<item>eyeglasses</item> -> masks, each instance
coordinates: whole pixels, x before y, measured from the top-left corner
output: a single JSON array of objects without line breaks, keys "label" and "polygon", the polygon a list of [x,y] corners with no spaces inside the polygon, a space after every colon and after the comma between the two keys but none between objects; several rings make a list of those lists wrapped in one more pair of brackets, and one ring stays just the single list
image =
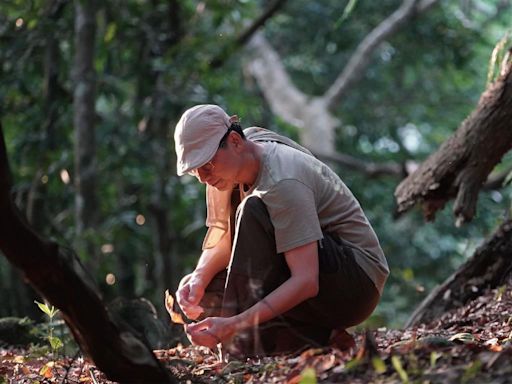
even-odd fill
[{"label": "eyeglasses", "polygon": [[[189,172],[192,175],[198,177],[199,172],[199,168],[200,169],[205,172],[208,173],[212,172],[215,167],[213,161],[215,157],[216,153],[215,153],[214,157],[208,162],[200,167],[197,168]],[[234,129],[232,124],[228,129],[219,142],[218,148],[224,148],[227,141],[227,139],[231,131],[235,130]]]},{"label": "eyeglasses", "polygon": [[215,167],[213,160],[210,161],[200,167],[197,168],[190,171],[189,174],[196,177],[199,177],[199,169],[206,173],[211,173]]}]

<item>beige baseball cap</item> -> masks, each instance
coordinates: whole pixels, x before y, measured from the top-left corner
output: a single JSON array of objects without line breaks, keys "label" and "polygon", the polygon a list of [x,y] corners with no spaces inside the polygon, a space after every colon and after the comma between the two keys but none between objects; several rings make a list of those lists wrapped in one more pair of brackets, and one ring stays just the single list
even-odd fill
[{"label": "beige baseball cap", "polygon": [[197,105],[185,111],[176,126],[174,134],[175,148],[177,156],[177,174],[180,176],[202,166],[212,159],[218,148],[220,141],[227,131],[230,125],[230,118],[223,109],[216,105],[209,105]]}]

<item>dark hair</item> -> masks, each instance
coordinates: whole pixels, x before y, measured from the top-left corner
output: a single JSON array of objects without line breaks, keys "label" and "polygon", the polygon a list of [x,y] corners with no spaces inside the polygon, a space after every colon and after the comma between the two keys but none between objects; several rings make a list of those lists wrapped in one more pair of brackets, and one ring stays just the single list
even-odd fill
[{"label": "dark hair", "polygon": [[234,131],[238,133],[244,140],[246,139],[243,131],[241,126],[239,122],[233,122],[230,126],[227,131],[221,139],[219,143],[219,148],[224,147],[225,144],[227,140],[227,138],[231,131]]}]

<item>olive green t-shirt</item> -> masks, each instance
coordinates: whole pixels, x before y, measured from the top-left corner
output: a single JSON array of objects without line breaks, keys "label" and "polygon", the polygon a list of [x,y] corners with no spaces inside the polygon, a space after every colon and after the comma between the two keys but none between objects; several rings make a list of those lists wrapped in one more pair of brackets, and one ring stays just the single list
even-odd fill
[{"label": "olive green t-shirt", "polygon": [[263,147],[263,155],[258,178],[251,190],[247,191],[244,197],[257,196],[265,203],[274,227],[277,251],[281,253],[323,238],[322,231],[337,234],[346,241],[364,251],[356,257],[356,261],[371,279],[381,294],[389,271],[387,262],[376,235],[358,202],[351,192],[338,176],[326,165],[311,155],[286,145],[275,142],[259,142]]}]

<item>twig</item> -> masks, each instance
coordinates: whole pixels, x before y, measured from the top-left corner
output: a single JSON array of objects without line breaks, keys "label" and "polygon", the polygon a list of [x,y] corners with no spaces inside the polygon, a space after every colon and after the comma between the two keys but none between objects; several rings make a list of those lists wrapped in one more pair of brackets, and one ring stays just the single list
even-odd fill
[{"label": "twig", "polygon": [[93,367],[89,368],[89,372],[92,380],[94,384],[99,384],[99,382],[97,380],[93,371]]}]

